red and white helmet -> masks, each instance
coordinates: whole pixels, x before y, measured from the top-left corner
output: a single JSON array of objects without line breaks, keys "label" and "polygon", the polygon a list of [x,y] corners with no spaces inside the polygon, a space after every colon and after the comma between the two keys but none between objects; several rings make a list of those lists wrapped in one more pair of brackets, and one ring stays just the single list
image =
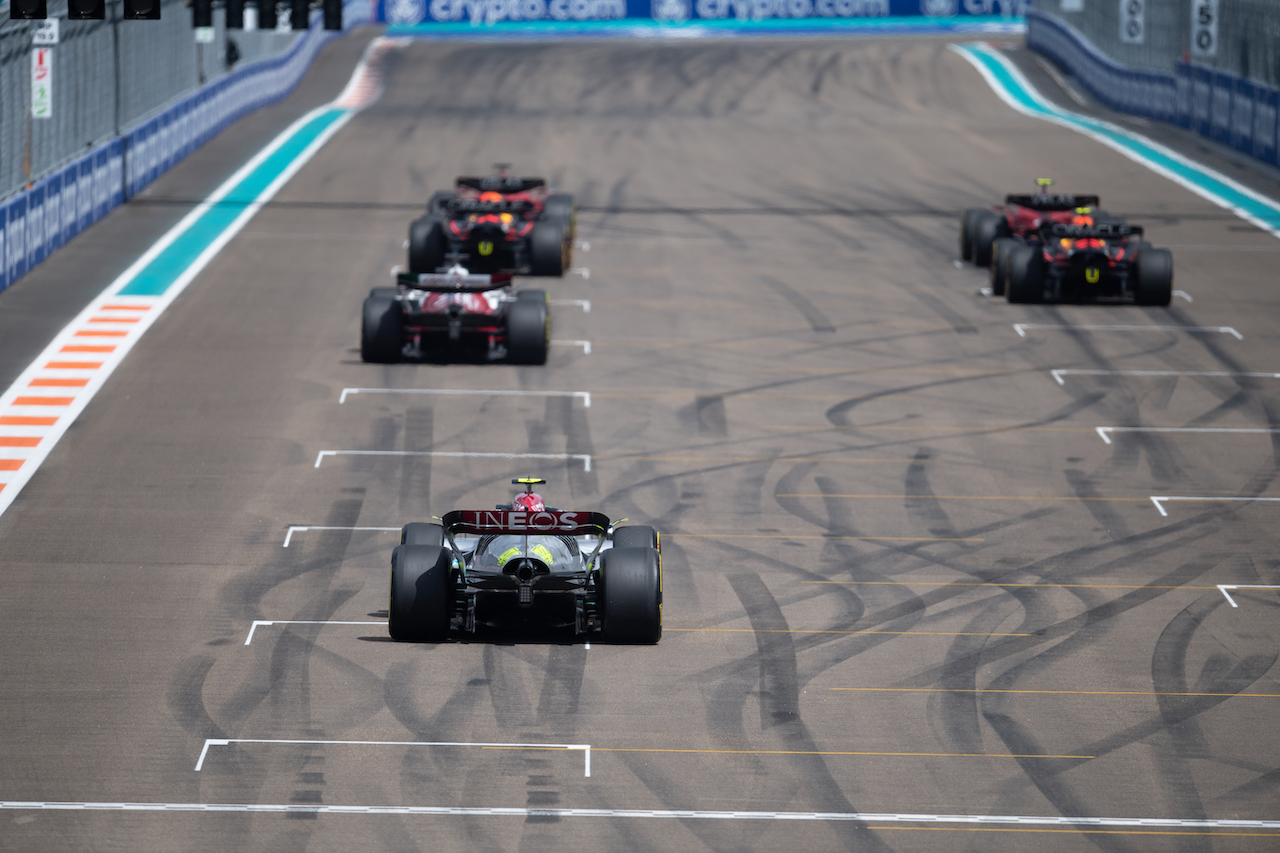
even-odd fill
[{"label": "red and white helmet", "polygon": [[539,494],[532,492],[516,495],[512,502],[512,509],[534,512],[540,512],[545,510],[545,505],[543,499]]}]

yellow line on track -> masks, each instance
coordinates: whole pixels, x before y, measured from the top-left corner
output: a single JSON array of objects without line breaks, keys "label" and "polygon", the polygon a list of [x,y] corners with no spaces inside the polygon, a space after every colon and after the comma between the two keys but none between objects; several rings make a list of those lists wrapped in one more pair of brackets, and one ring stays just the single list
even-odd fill
[{"label": "yellow line on track", "polygon": [[593,747],[592,752],[635,752],[658,753],[712,754],[844,756],[915,757],[986,758],[1007,759],[1030,758],[1057,759],[1092,759],[1096,756],[1088,755],[1001,754],[863,751],[812,751],[790,750],[749,750],[623,747]]},{"label": "yellow line on track", "polygon": [[662,537],[721,538],[773,539],[853,540],[947,542],[985,542],[984,538],[928,537],[861,536],[763,534],[728,533],[669,533],[663,532]]},{"label": "yellow line on track", "polygon": [[753,633],[812,634],[829,634],[858,635],[862,634],[946,636],[1017,637],[1034,635],[1030,633],[951,632],[935,631],[902,631],[856,630],[794,629],[766,629],[758,630],[751,628],[680,628],[664,627],[664,631],[681,632],[720,632]]},{"label": "yellow line on track", "polygon": [[866,828],[870,830],[924,831],[945,832],[949,831],[960,832],[1046,833],[1067,834],[1141,835],[1166,836],[1259,837],[1280,837],[1280,833],[1270,832],[1229,832],[1202,830],[1187,830],[1097,829],[1085,826],[1074,828],[1053,829],[1047,828],[991,827],[955,827],[884,825],[874,825],[868,824]]},{"label": "yellow line on track", "polygon": [[1058,588],[1119,589],[1162,589],[1217,590],[1217,586],[1164,585],[1116,584],[1070,584],[1048,583],[1008,583],[997,581],[981,583],[935,581],[858,581],[823,580],[825,581],[799,581],[804,584],[861,585],[921,586],[938,588],[950,586],[963,587],[989,587],[993,588],[1008,587],[1031,588],[1043,587]]},{"label": "yellow line on track", "polygon": [[863,457],[853,458],[810,456],[751,457],[745,456],[661,456],[624,455],[620,456],[595,456],[597,460],[615,461],[620,460],[697,462],[739,461],[744,462],[818,462],[867,463],[887,462],[898,463],[916,463],[929,461],[910,458],[885,458]]},{"label": "yellow line on track", "polygon": [[1149,503],[1151,499],[1147,496],[1139,497],[1092,497],[1070,496],[993,496],[971,495],[918,495],[896,494],[833,494],[811,493],[782,493],[773,495],[777,498],[786,497],[811,498],[874,499],[903,499],[914,498],[944,500],[1034,501],[1091,501],[1136,502]]},{"label": "yellow line on track", "polygon": [[894,688],[872,687],[833,687],[827,689],[839,691],[880,692],[958,693],[1032,694],[1063,695],[1102,695],[1151,697],[1156,696],[1205,697],[1272,698],[1280,699],[1280,694],[1213,693],[1191,692],[1110,691],[1057,690],[995,689],[973,688]]}]

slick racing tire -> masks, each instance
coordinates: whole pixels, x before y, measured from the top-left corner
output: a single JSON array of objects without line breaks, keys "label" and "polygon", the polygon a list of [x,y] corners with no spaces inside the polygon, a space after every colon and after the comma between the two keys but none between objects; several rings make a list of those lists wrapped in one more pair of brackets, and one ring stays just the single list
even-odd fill
[{"label": "slick racing tire", "polygon": [[427,208],[427,215],[442,219],[445,217],[448,202],[457,197],[455,191],[441,191],[434,192],[428,203]]},{"label": "slick racing tire", "polygon": [[452,599],[450,578],[452,563],[447,551],[440,547],[424,545],[399,545],[392,552],[388,627],[391,638],[400,642],[437,642],[446,639],[450,628]]},{"label": "slick racing tire", "polygon": [[1149,306],[1166,306],[1170,304],[1173,287],[1173,265],[1171,253],[1166,249],[1156,249],[1143,247],[1137,259],[1135,298],[1135,304]]},{"label": "slick racing tire", "polygon": [[559,193],[548,196],[543,204],[541,220],[559,222],[566,228],[567,238],[572,242],[576,233],[576,203],[573,195],[565,193]]},{"label": "slick racing tire", "polygon": [[362,316],[361,349],[362,360],[368,363],[393,363],[399,361],[402,355],[402,331],[401,326],[402,316],[399,303],[391,298],[370,296],[364,300]]},{"label": "slick racing tire", "polygon": [[530,237],[529,252],[531,273],[536,276],[553,276],[562,277],[571,264],[571,243],[567,228],[563,223],[552,220],[543,219],[536,222]]},{"label": "slick racing tire", "polygon": [[979,266],[988,266],[991,261],[991,250],[995,239],[1009,236],[1008,226],[1004,216],[989,212],[983,212],[986,214],[975,223],[974,230],[973,259],[975,264]]},{"label": "slick racing tire", "polygon": [[969,261],[973,260],[974,227],[979,219],[988,212],[982,209],[967,209],[960,214],[960,252],[962,260]]},{"label": "slick racing tire", "polygon": [[657,550],[650,548],[614,548],[604,552],[601,559],[601,578],[602,592],[600,597],[603,613],[602,636],[607,642],[649,644],[657,643],[661,636],[661,612],[662,598],[660,560]]},{"label": "slick racing tire", "polygon": [[448,241],[444,231],[443,221],[441,217],[429,215],[417,219],[410,225],[409,234],[408,265],[410,273],[436,273],[445,263],[445,256],[448,251]]},{"label": "slick racing tire", "polygon": [[1037,247],[1022,245],[1010,252],[1007,288],[1007,298],[1010,303],[1039,303],[1043,301],[1045,271],[1042,251]]},{"label": "slick racing tire", "polygon": [[412,522],[403,526],[400,545],[420,545],[438,547],[444,547],[444,531],[442,525],[430,523]]},{"label": "slick racing tire", "polygon": [[526,290],[520,292],[515,302],[510,303],[507,319],[507,339],[508,361],[514,364],[541,365],[546,363],[550,337],[550,317],[546,290]]},{"label": "slick racing tire", "polygon": [[373,287],[369,293],[369,297],[374,298],[394,299],[394,297],[398,295],[399,291],[397,287]]},{"label": "slick racing tire", "polygon": [[659,535],[655,528],[648,526],[629,526],[615,529],[612,540],[614,548],[649,548],[660,552],[660,544]]},{"label": "slick racing tire", "polygon": [[1006,291],[1009,265],[1009,261],[1016,248],[1022,245],[1019,241],[1009,237],[999,237],[992,243],[992,255],[989,267],[990,277],[990,285],[993,296],[1004,296]]}]

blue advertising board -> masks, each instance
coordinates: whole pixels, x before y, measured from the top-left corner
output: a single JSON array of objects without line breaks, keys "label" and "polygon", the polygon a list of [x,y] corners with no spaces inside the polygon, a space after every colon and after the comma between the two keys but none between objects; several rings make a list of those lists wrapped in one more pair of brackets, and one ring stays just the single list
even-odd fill
[{"label": "blue advertising board", "polygon": [[475,27],[517,23],[572,23],[626,21],[637,23],[678,24],[689,22],[735,21],[739,22],[830,21],[885,18],[947,19],[968,18],[1021,18],[1028,5],[1027,0],[376,0],[377,20],[399,26],[465,23]]}]

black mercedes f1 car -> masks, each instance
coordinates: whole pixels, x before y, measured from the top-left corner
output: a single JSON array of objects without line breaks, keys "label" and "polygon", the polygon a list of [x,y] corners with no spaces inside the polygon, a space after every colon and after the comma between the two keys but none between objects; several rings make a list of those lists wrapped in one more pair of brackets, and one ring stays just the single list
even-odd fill
[{"label": "black mercedes f1 car", "polygon": [[[401,642],[435,642],[447,639],[451,633],[472,634],[482,625],[506,627],[523,623],[553,628],[571,627],[577,636],[619,643],[657,643],[662,633],[662,579],[659,534],[648,526],[617,527],[608,517],[596,512],[558,510],[527,511],[507,504],[492,510],[462,510],[446,513],[439,523],[410,523],[403,527],[400,545],[392,552],[389,613],[389,636]],[[511,481],[530,488],[542,479],[523,478]]]}]

